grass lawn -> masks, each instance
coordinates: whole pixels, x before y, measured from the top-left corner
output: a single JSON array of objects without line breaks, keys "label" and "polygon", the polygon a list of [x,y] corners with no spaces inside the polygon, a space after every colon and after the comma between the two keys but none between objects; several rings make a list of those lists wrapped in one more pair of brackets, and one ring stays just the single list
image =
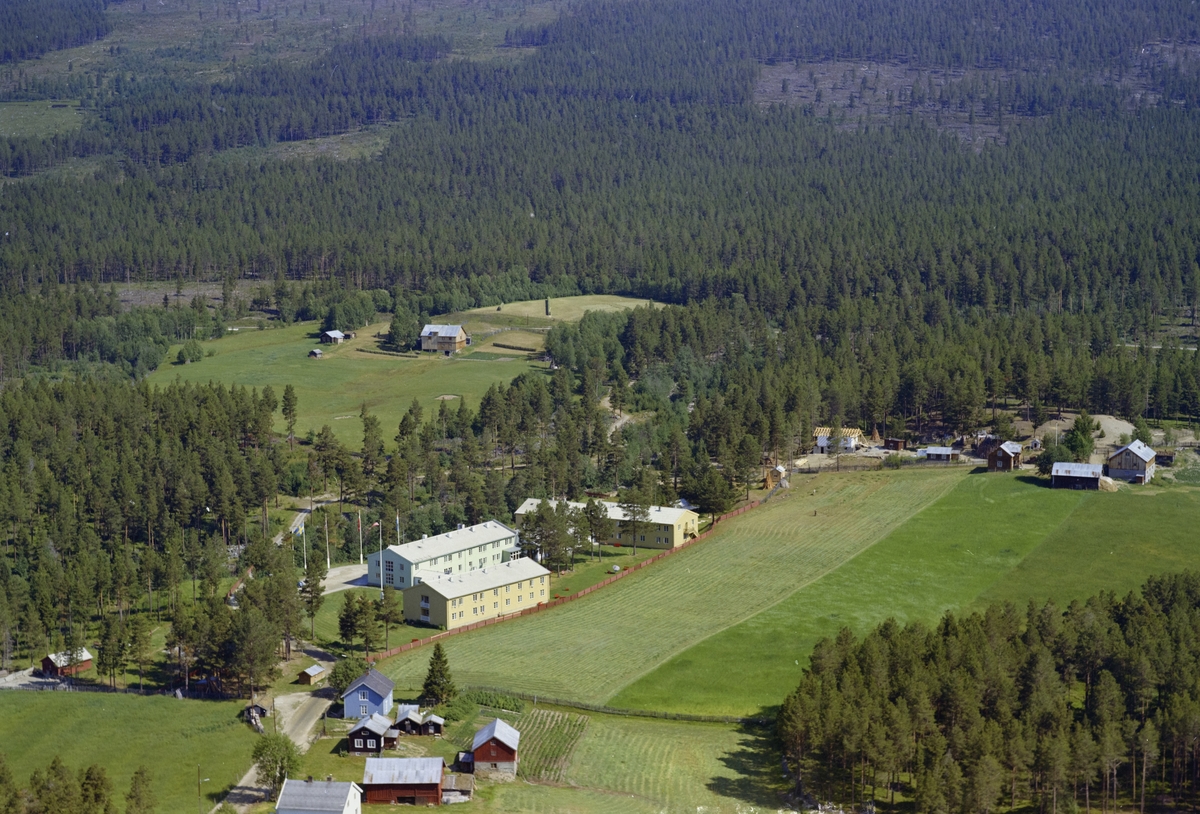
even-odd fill
[{"label": "grass lawn", "polygon": [[[602,703],[679,652],[771,605],[854,556],[950,489],[965,476],[960,470],[866,472],[794,482],[795,498],[772,503],[724,524],[728,530],[584,599],[549,611],[445,640],[444,645],[458,685],[497,686],[555,697]],[[428,664],[428,649],[422,648],[381,662],[380,669],[397,681],[399,694],[419,689]]]},{"label": "grass lawn", "polygon": [[[363,403],[381,420],[385,439],[390,441],[400,420],[414,398],[419,399],[428,416],[441,406],[440,396],[453,396],[448,405],[457,410],[458,398],[465,398],[474,409],[490,385],[500,382],[507,383],[525,371],[546,369],[546,365],[512,352],[507,360],[472,360],[468,354],[449,359],[434,355],[415,357],[364,352],[378,349],[375,332],[387,333],[387,323],[374,324],[357,332],[357,338],[337,346],[319,345],[315,336],[320,324],[313,322],[266,330],[242,330],[220,339],[202,343],[206,350],[216,354],[192,365],[164,364],[148,378],[152,384],[166,385],[176,378],[200,383],[217,382],[257,387],[271,385],[280,399],[285,385],[292,384],[297,392],[299,416],[295,432],[301,437],[328,424],[340,440],[354,450],[361,447],[362,427],[359,415]],[[308,358],[308,351],[321,346],[326,356],[320,360]],[[276,430],[287,431],[281,415],[277,415]],[[173,360],[179,348],[172,346],[167,358]]]},{"label": "grass lawn", "polygon": [[[503,304],[498,311],[496,306],[488,306],[464,312],[468,316],[489,320],[501,316],[528,318],[547,323],[578,321],[588,311],[602,311],[607,312],[629,310],[635,307],[653,304],[657,306],[663,305],[650,300],[614,295],[584,295],[550,299],[551,315],[545,315],[545,299],[529,300]],[[531,325],[537,326],[531,321]]]},{"label": "grass lawn", "polygon": [[0,136],[9,137],[46,137],[79,129],[83,121],[78,100],[62,101],[47,100],[34,102],[10,102],[0,103]]},{"label": "grass lawn", "polygon": [[120,808],[134,771],[142,764],[149,766],[160,812],[185,812],[197,809],[196,768],[211,781],[204,784],[205,812],[238,780],[250,765],[250,754],[256,734],[237,719],[244,703],[179,700],[163,696],[144,697],[101,693],[30,692],[13,690],[0,693],[0,747],[19,785],[26,784],[33,769],[45,769],[56,754],[74,771],[95,763],[104,767],[113,783],[115,800]]},{"label": "grass lawn", "polygon": [[[1023,605],[1030,599],[1054,598],[1064,604],[1104,589],[1121,593],[1138,587],[1147,575],[1193,567],[1200,547],[1192,525],[1200,513],[1200,490],[1147,488],[1123,489],[1117,494],[1046,489],[1047,482],[1026,476],[976,474],[964,479],[954,490],[856,558],[765,611],[698,644],[625,689],[610,703],[638,708],[747,714],[778,703],[794,686],[815,641],[846,626],[860,634],[884,619],[935,621],[945,610],[971,611],[999,599]],[[714,663],[738,668],[713,670]]]}]

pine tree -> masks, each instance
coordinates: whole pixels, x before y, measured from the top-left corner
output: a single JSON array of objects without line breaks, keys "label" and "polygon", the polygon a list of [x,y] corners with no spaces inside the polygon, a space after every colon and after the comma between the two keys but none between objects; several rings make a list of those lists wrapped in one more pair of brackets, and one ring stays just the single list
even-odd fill
[{"label": "pine tree", "polygon": [[150,772],[146,766],[142,765],[135,772],[131,780],[130,789],[126,796],[126,814],[156,814],[156,800],[152,789]]},{"label": "pine tree", "polygon": [[422,697],[433,705],[438,705],[449,701],[456,697],[457,693],[451,674],[446,656],[442,646],[439,641],[435,646],[430,660],[428,672],[423,685]]}]

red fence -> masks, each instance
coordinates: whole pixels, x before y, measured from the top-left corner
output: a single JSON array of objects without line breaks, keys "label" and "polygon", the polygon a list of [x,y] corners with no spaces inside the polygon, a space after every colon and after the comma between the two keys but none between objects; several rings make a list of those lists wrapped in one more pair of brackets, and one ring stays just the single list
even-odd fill
[{"label": "red fence", "polygon": [[738,509],[720,516],[708,530],[687,541],[678,547],[658,554],[604,579],[597,583],[568,596],[555,599],[518,612],[473,623],[445,631],[441,631],[425,638],[415,639],[403,645],[368,657],[368,661],[373,663],[429,644],[442,639],[513,619],[541,612],[584,597],[621,579],[643,568],[647,567],[702,541],[711,535],[721,521],[741,515],[759,506],[763,501],[756,500]]}]

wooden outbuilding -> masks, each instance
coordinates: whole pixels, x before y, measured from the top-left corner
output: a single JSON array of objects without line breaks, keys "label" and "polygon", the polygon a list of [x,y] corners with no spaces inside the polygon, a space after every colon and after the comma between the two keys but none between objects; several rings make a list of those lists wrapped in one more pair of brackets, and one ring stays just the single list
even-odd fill
[{"label": "wooden outbuilding", "polygon": [[298,683],[305,685],[314,685],[319,683],[325,679],[325,670],[320,664],[315,664],[300,673],[298,677]]},{"label": "wooden outbuilding", "polygon": [[958,461],[960,457],[960,452],[950,447],[930,447],[926,449],[918,451],[918,456],[933,461],[949,462]]},{"label": "wooden outbuilding", "polygon": [[441,805],[443,794],[444,761],[441,757],[428,758],[367,758],[362,783],[366,804],[378,804]]},{"label": "wooden outbuilding", "polygon": [[444,719],[430,712],[426,714],[421,726],[421,734],[428,736],[441,736],[444,731]]},{"label": "wooden outbuilding", "polygon": [[1052,488],[1063,488],[1081,490],[1099,490],[1101,478],[1103,474],[1103,467],[1098,464],[1088,464],[1063,462],[1053,464],[1051,479]]},{"label": "wooden outbuilding", "polygon": [[315,348],[310,351],[308,355],[310,358],[314,358],[318,359],[323,358],[323,352],[320,348]]},{"label": "wooden outbuilding", "polygon": [[1149,482],[1154,477],[1156,466],[1156,452],[1140,440],[1135,440],[1129,444],[1121,447],[1111,454],[1107,460],[1108,475],[1115,480],[1123,480],[1139,483]]},{"label": "wooden outbuilding", "polygon": [[463,349],[471,344],[471,339],[461,325],[435,324],[428,324],[423,327],[420,336],[420,349],[423,351],[440,352],[447,356]]},{"label": "wooden outbuilding", "polygon": [[275,810],[276,814],[362,814],[362,789],[356,784],[350,782],[316,781],[310,776],[307,780],[286,779],[280,791]]},{"label": "wooden outbuilding", "polygon": [[500,719],[496,719],[475,734],[472,749],[474,772],[492,772],[515,775],[517,771],[519,761],[518,752],[520,733],[510,725]]},{"label": "wooden outbuilding", "polygon": [[988,455],[988,470],[992,472],[1001,471],[1011,471],[1020,468],[1023,450],[1022,446],[1018,443],[1013,441],[1006,441],[994,447]]},{"label": "wooden outbuilding", "polygon": [[448,804],[468,801],[473,797],[474,787],[474,777],[470,774],[448,774],[443,777],[442,794],[442,802]]},{"label": "wooden outbuilding", "polygon": [[75,651],[75,659],[66,651],[50,654],[43,658],[41,664],[42,673],[47,676],[56,677],[63,677],[72,676],[91,669],[93,665],[93,657],[86,648],[82,647]]},{"label": "wooden outbuilding", "polygon": [[421,729],[423,719],[419,711],[419,707],[415,705],[400,705],[397,710],[397,717],[395,726],[400,734],[409,735],[418,735],[422,734]]},{"label": "wooden outbuilding", "polygon": [[324,331],[320,336],[320,342],[327,344],[340,344],[346,339],[346,335],[339,330]]},{"label": "wooden outbuilding", "polygon": [[389,731],[393,729],[392,720],[376,713],[362,719],[350,731],[347,737],[348,750],[350,754],[357,756],[380,754],[385,747],[385,739]]},{"label": "wooden outbuilding", "polygon": [[906,449],[907,445],[907,440],[900,438],[891,437],[884,440],[884,447],[886,450],[897,451],[902,451]]}]

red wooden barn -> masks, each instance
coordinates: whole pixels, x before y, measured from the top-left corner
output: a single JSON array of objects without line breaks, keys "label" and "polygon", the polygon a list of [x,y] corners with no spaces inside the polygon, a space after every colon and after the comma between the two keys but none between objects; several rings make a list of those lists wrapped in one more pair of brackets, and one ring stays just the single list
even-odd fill
[{"label": "red wooden barn", "polygon": [[71,676],[89,669],[93,666],[93,657],[86,648],[81,647],[77,652],[74,661],[66,651],[47,655],[42,661],[41,667],[44,675],[58,677]]},{"label": "red wooden barn", "polygon": [[496,719],[475,734],[472,749],[475,771],[495,771],[515,774],[518,766],[519,731],[500,719]]},{"label": "red wooden barn", "polygon": [[362,785],[366,803],[386,804],[437,805],[442,803],[442,792],[444,760],[439,758],[367,758]]}]

